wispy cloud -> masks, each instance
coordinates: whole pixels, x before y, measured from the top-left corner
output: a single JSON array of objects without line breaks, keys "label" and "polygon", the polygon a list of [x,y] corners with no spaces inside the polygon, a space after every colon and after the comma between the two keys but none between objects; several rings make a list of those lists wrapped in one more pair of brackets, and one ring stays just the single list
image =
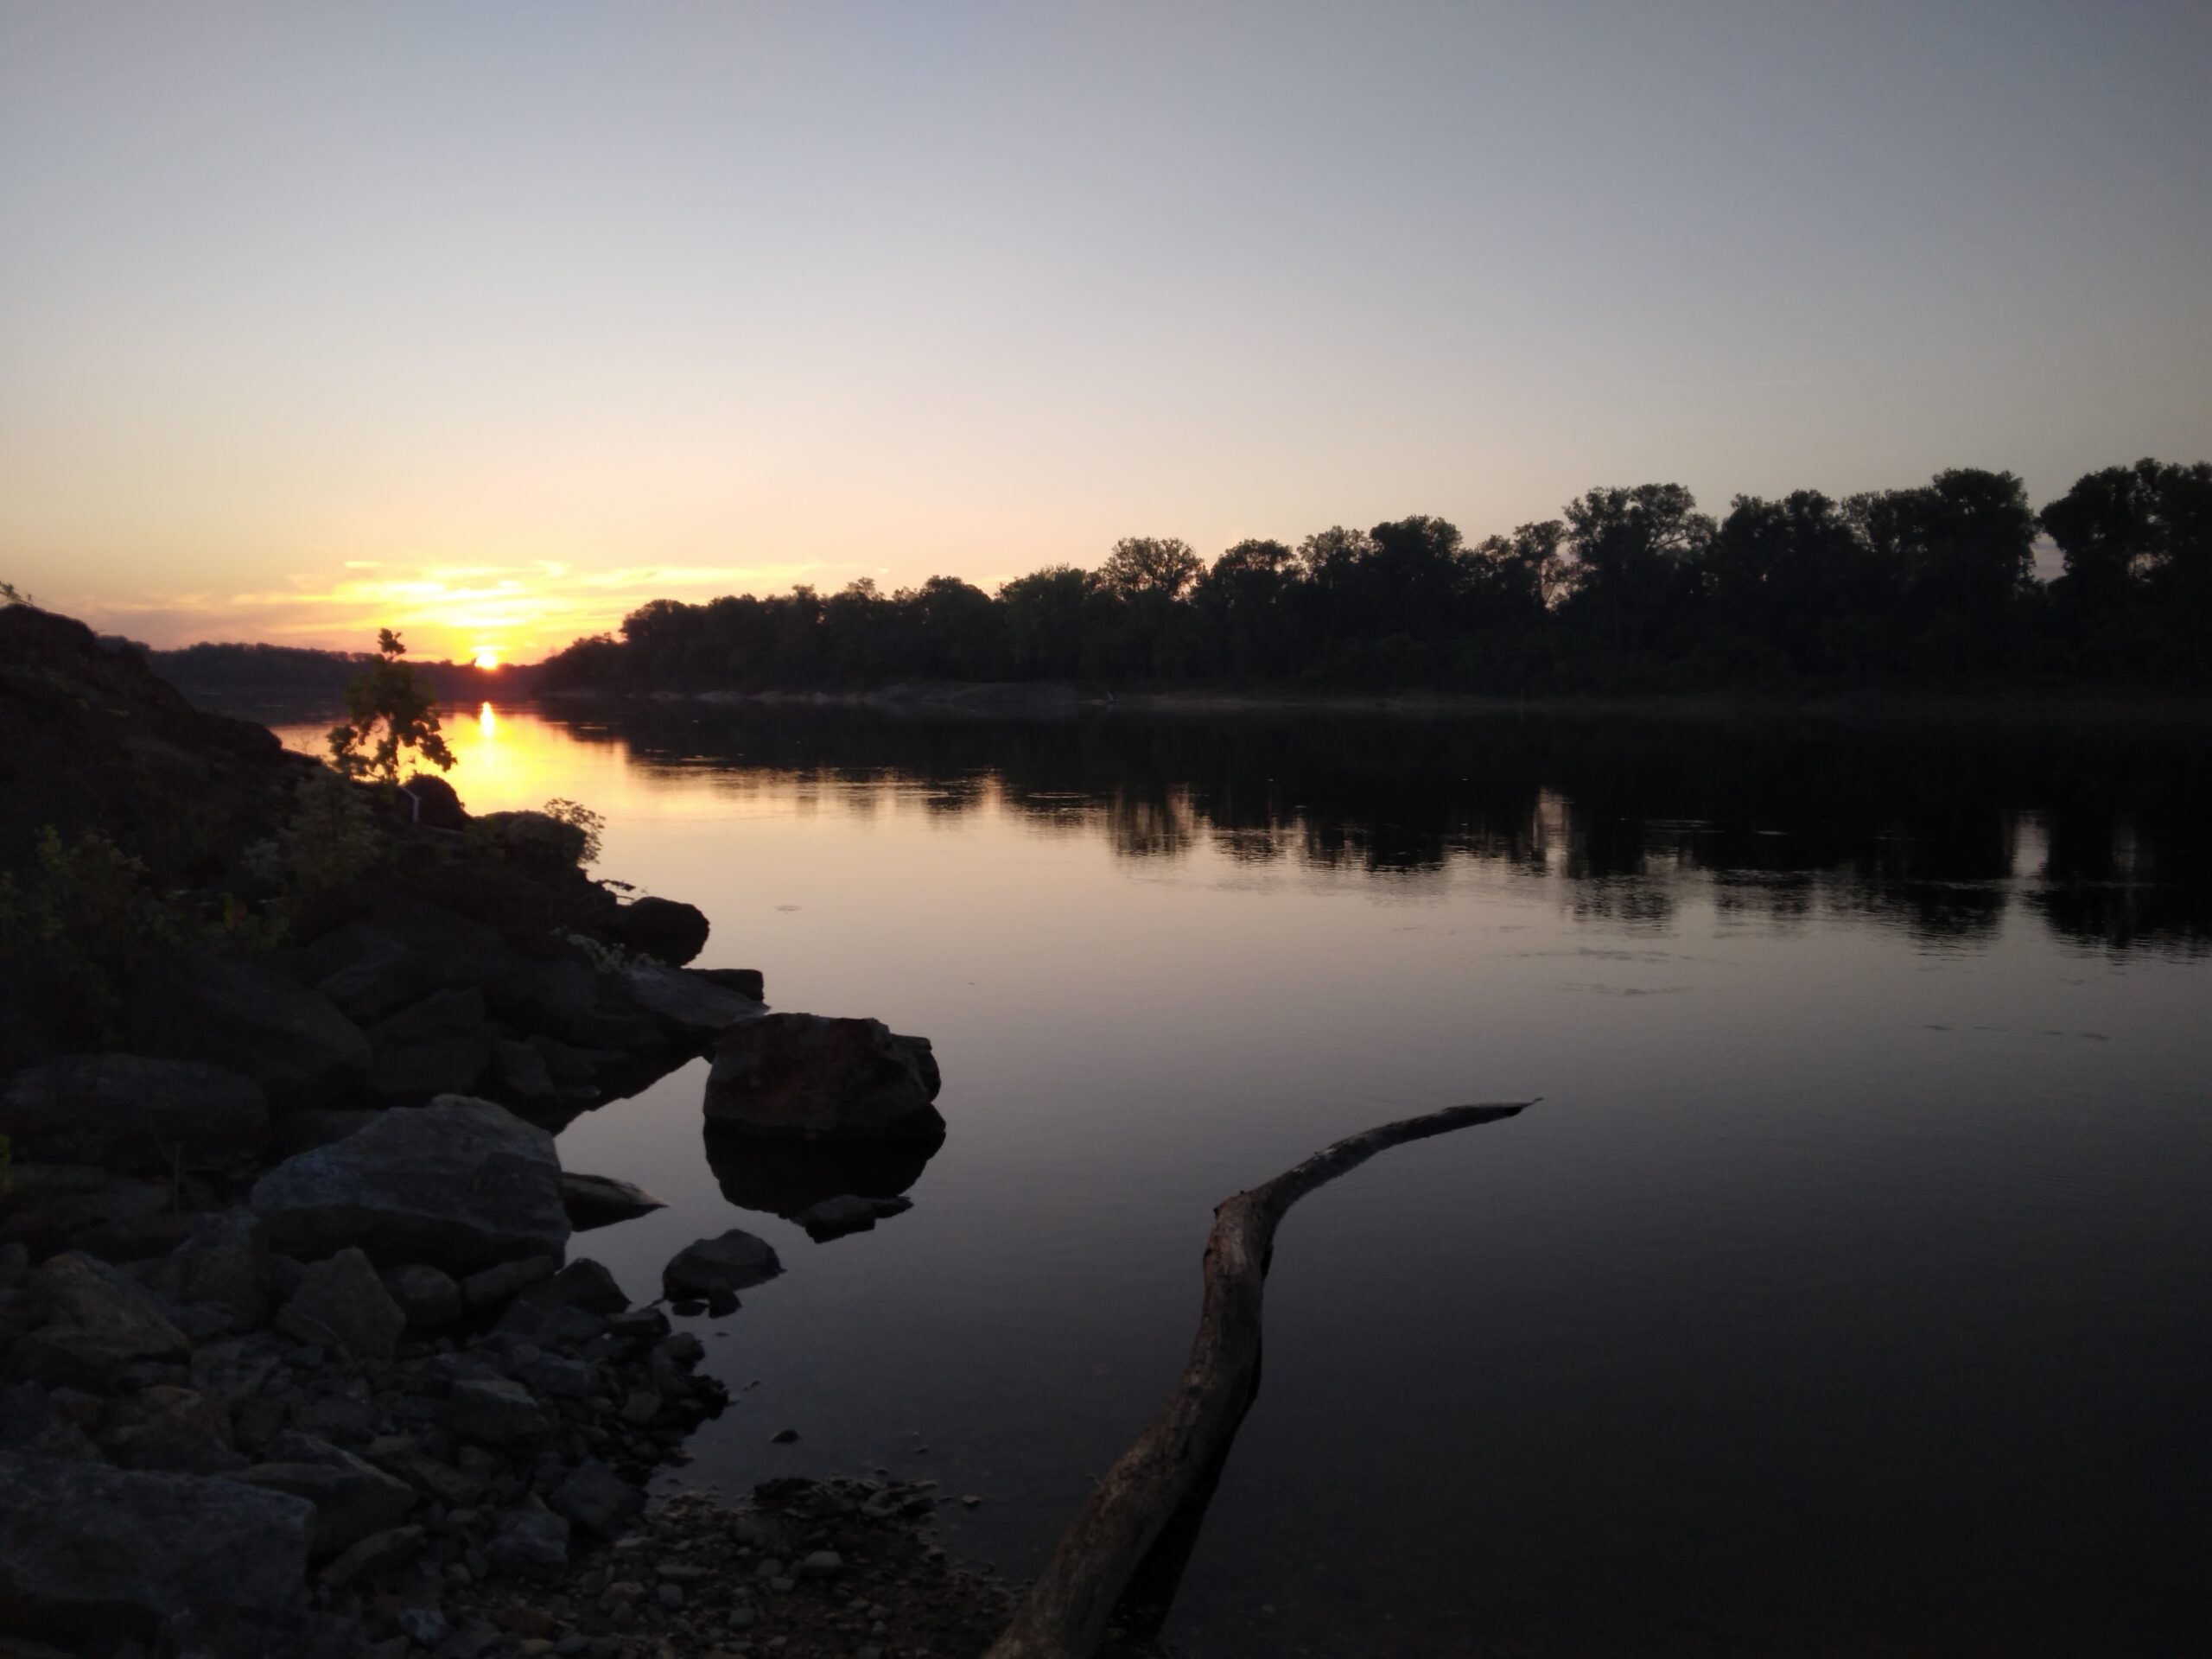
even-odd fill
[{"label": "wispy cloud", "polygon": [[417,656],[464,658],[487,649],[510,659],[530,659],[561,647],[578,636],[614,628],[626,613],[653,597],[696,601],[726,593],[773,591],[843,569],[823,562],[728,565],[663,563],[587,570],[550,560],[506,564],[410,563],[396,561],[345,561],[337,575],[302,574],[276,588],[224,594],[204,591],[141,596],[86,607],[95,624],[165,646],[216,638],[364,650],[381,626],[400,629]]}]

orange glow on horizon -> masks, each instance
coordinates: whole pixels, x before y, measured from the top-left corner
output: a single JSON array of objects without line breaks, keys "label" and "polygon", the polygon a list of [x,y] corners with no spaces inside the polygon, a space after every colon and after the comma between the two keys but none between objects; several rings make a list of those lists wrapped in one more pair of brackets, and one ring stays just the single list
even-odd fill
[{"label": "orange glow on horizon", "polygon": [[495,669],[499,666],[502,658],[501,648],[495,646],[479,646],[474,649],[474,664],[476,668],[486,670]]}]

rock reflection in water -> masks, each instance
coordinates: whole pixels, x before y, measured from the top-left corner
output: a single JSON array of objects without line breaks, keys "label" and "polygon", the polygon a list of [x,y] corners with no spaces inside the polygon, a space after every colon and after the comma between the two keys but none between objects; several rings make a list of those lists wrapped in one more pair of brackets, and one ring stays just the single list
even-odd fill
[{"label": "rock reflection in water", "polygon": [[931,1140],[883,1143],[780,1141],[709,1130],[703,1131],[707,1160],[725,1198],[734,1206],[770,1213],[787,1220],[803,1220],[804,1213],[833,1199],[847,1197],[874,1200],[876,1217],[898,1212],[886,1206],[906,1194],[944,1143],[942,1134]]}]

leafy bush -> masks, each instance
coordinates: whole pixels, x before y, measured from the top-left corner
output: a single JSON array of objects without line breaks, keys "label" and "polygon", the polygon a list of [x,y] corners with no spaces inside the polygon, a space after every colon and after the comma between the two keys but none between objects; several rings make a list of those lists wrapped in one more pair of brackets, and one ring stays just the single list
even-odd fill
[{"label": "leafy bush", "polygon": [[471,821],[467,833],[481,845],[523,869],[556,875],[574,870],[582,861],[591,845],[591,834],[577,823],[540,811],[516,810],[480,815]]},{"label": "leafy bush", "polygon": [[401,753],[410,749],[445,772],[456,762],[441,734],[440,715],[433,693],[411,666],[401,660],[406,650],[398,635],[388,627],[378,632],[378,659],[347,686],[345,701],[351,719],[331,728],[327,740],[334,766],[347,778],[371,778],[391,786],[398,784]]},{"label": "leafy bush", "polygon": [[602,815],[579,803],[562,798],[547,800],[543,810],[544,816],[582,831],[583,840],[576,863],[586,864],[595,862],[601,855],[605,818]]},{"label": "leafy bush", "polygon": [[247,874],[273,888],[289,910],[350,881],[376,864],[383,850],[372,813],[359,790],[335,772],[322,767],[295,789],[291,814],[274,836],[249,847],[244,858]]}]

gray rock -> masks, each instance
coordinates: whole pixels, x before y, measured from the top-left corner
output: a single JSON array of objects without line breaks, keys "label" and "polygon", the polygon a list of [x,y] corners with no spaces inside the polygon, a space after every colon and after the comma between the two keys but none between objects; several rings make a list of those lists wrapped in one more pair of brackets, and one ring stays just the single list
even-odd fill
[{"label": "gray rock", "polygon": [[610,1542],[626,1533],[645,1509],[645,1492],[621,1478],[596,1457],[579,1464],[555,1490],[550,1499],[552,1508],[576,1525]]},{"label": "gray rock", "polygon": [[407,1318],[361,1249],[351,1246],[304,1268],[299,1287],[277,1317],[278,1326],[305,1342],[334,1342],[358,1360],[390,1360],[406,1326]]},{"label": "gray rock", "polygon": [[460,1033],[481,1031],[487,1014],[482,991],[474,987],[459,987],[436,991],[370,1027],[368,1034],[376,1049],[402,1048]]},{"label": "gray rock", "polygon": [[306,1501],[230,1480],[179,1474],[135,1472],[0,1453],[0,1599],[9,1630],[67,1640],[123,1637],[152,1641],[167,1622],[192,1615],[217,1619],[235,1610],[289,1610],[301,1604],[315,1510]]},{"label": "gray rock", "polygon": [[581,1400],[596,1394],[601,1380],[598,1371],[581,1360],[541,1351],[531,1358],[516,1362],[512,1367],[513,1378],[524,1385],[533,1395]]},{"label": "gray rock", "polygon": [[16,1159],[98,1164],[111,1168],[168,1173],[178,1165],[193,1170],[240,1163],[260,1157],[269,1143],[270,1114],[261,1086],[239,1072],[193,1060],[111,1053],[58,1058],[18,1072],[0,1094],[0,1134],[9,1137]]},{"label": "gray rock", "polygon": [[543,1287],[534,1287],[524,1294],[539,1306],[571,1307],[609,1319],[629,1309],[629,1301],[607,1268],[594,1259],[579,1258],[568,1263]]},{"label": "gray rock", "polygon": [[157,1384],[128,1398],[119,1414],[120,1420],[104,1438],[110,1459],[123,1468],[207,1475],[224,1474],[242,1467],[247,1460],[235,1451],[229,1414],[219,1402],[191,1389]]},{"label": "gray rock", "polygon": [[415,1607],[404,1610],[397,1617],[396,1623],[403,1636],[408,1640],[423,1648],[435,1649],[446,1637],[450,1628],[448,1620],[440,1610],[426,1607]]},{"label": "gray rock", "polygon": [[491,1045],[491,1082],[502,1098],[524,1107],[547,1107],[557,1104],[563,1099],[563,1091],[555,1081],[540,1051],[526,1041],[496,1040]]},{"label": "gray rock", "polygon": [[664,1027],[690,1039],[708,1038],[739,1021],[756,1018],[764,1012],[763,1005],[723,985],[680,969],[642,959],[623,964],[612,977],[622,997]]},{"label": "gray rock", "polygon": [[502,1014],[527,1029],[550,1033],[568,1032],[591,1010],[599,995],[598,975],[582,953],[572,947],[550,958],[533,963],[503,983],[494,1002]]},{"label": "gray rock", "polygon": [[471,1312],[481,1312],[503,1306],[523,1290],[554,1276],[554,1262],[550,1256],[537,1255],[499,1263],[471,1274],[461,1282],[464,1303]]},{"label": "gray rock", "polygon": [[665,1202],[632,1184],[605,1176],[564,1172],[562,1178],[562,1199],[575,1230],[582,1231],[641,1216],[666,1206]]},{"label": "gray rock", "polygon": [[729,1026],[719,1041],[705,1091],[704,1115],[711,1128],[772,1138],[937,1141],[944,1134],[944,1121],[931,1103],[939,1089],[939,1073],[928,1039],[893,1034],[880,1020],[779,1013]]},{"label": "gray rock", "polygon": [[477,1086],[492,1062],[492,1040],[486,1032],[454,1033],[396,1048],[378,1046],[367,1078],[370,1093],[378,1101],[391,1105],[416,1103],[441,1094],[466,1093]]},{"label": "gray rock", "polygon": [[765,1002],[765,976],[762,970],[755,969],[695,969],[690,970],[696,975],[733,990],[752,1001]]},{"label": "gray rock", "polygon": [[276,1120],[273,1135],[274,1149],[283,1158],[336,1142],[378,1120],[382,1114],[377,1108],[300,1108],[285,1113]]},{"label": "gray rock", "polygon": [[273,1110],[340,1103],[358,1089],[372,1058],[367,1037],[327,998],[293,982],[272,959],[199,950],[175,952],[154,961],[132,976],[124,997],[125,1042],[136,1052],[233,1066],[261,1085]]},{"label": "gray rock", "polygon": [[340,1553],[372,1535],[398,1525],[418,1501],[416,1488],[355,1456],[333,1446],[325,1457],[311,1461],[271,1461],[241,1470],[236,1478],[247,1484],[304,1498],[315,1505],[315,1517],[309,1554],[317,1560]]},{"label": "gray rock", "polygon": [[825,1549],[812,1552],[799,1561],[797,1568],[798,1577],[819,1580],[832,1578],[842,1573],[844,1564],[841,1555],[836,1552]]},{"label": "gray rock", "polygon": [[569,1527],[567,1520],[548,1510],[519,1510],[505,1514],[484,1552],[493,1566],[501,1571],[550,1581],[563,1578],[567,1569]]},{"label": "gray rock", "polygon": [[559,1255],[570,1230],[560,1198],[558,1160],[550,1135],[492,1102],[445,1096],[422,1108],[394,1109],[346,1140],[285,1160],[257,1182],[251,1199],[277,1249],[313,1256],[358,1243],[373,1257],[395,1262],[427,1260],[467,1270],[527,1255]]},{"label": "gray rock", "polygon": [[372,1464],[407,1482],[421,1492],[450,1506],[472,1503],[480,1491],[477,1479],[425,1452],[413,1440],[404,1436],[391,1436],[371,1443],[365,1452]]},{"label": "gray rock", "polygon": [[190,1344],[149,1291],[118,1269],[80,1252],[67,1252],[49,1259],[33,1278],[32,1294],[50,1323],[19,1339],[10,1357],[18,1374],[45,1382],[97,1387],[124,1366],[140,1360],[182,1360],[189,1356]]},{"label": "gray rock", "polygon": [[410,1264],[391,1270],[384,1276],[386,1287],[403,1312],[410,1329],[439,1330],[460,1321],[465,1307],[462,1287],[449,1274],[427,1264]]},{"label": "gray rock", "polygon": [[663,1270],[664,1289],[670,1297],[734,1292],[767,1281],[781,1273],[782,1267],[772,1247],[757,1236],[734,1228],[715,1237],[698,1240],[677,1254]]},{"label": "gray rock", "polygon": [[172,1306],[220,1309],[229,1331],[245,1331],[264,1323],[268,1317],[272,1294],[272,1267],[264,1230],[251,1211],[238,1208],[194,1217],[189,1236],[166,1257],[140,1265],[134,1271],[139,1281]]},{"label": "gray rock", "polygon": [[358,941],[359,954],[317,981],[316,988],[351,1019],[365,1026],[385,1018],[436,989],[441,981],[440,970],[431,957],[412,950],[388,935],[362,927],[340,931]]},{"label": "gray rock", "polygon": [[[65,1388],[51,1388],[27,1380],[0,1389],[0,1449],[41,1459],[73,1459],[99,1462],[100,1452],[86,1431],[98,1424],[99,1398]],[[70,1409],[64,1404],[89,1401],[94,1408],[87,1413]]]},{"label": "gray rock", "polygon": [[378,1577],[410,1560],[423,1547],[428,1535],[423,1526],[409,1524],[381,1531],[359,1541],[325,1566],[319,1575],[322,1583],[333,1588],[340,1588],[358,1580]]},{"label": "gray rock", "polygon": [[477,987],[495,1002],[505,986],[531,966],[512,951],[497,929],[423,900],[388,893],[377,904],[368,925],[437,963],[444,985]]},{"label": "gray rock", "polygon": [[287,1371],[279,1344],[264,1332],[213,1343],[197,1349],[191,1357],[190,1376],[194,1389],[217,1400],[235,1414],[247,1401],[270,1396]]},{"label": "gray rock", "polygon": [[543,1437],[550,1430],[549,1421],[528,1389],[521,1384],[507,1379],[468,1379],[455,1383],[446,1402],[444,1422],[454,1432],[492,1445],[506,1446]]}]

